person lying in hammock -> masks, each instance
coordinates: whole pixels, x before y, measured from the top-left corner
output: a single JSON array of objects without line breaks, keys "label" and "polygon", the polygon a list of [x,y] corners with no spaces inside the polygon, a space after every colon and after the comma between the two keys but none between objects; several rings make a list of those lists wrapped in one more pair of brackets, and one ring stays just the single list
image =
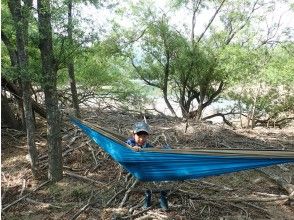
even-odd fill
[{"label": "person lying in hammock", "polygon": [[[148,143],[148,137],[150,133],[150,128],[148,124],[143,121],[142,122],[138,122],[134,124],[132,137],[131,137],[127,139],[126,143],[131,146],[134,150],[139,151],[143,148],[152,148],[153,146]],[[165,191],[160,191],[160,200],[159,198],[161,208],[164,210],[168,210],[168,203],[167,196],[166,198],[167,192]],[[151,194],[152,196],[151,189],[150,191],[149,189],[145,191],[145,196],[143,208],[147,208],[151,206]]]}]

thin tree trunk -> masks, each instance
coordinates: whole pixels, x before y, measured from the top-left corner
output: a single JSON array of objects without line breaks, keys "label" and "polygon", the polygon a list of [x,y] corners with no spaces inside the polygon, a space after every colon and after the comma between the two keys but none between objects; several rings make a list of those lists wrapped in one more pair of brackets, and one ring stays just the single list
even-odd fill
[{"label": "thin tree trunk", "polygon": [[167,96],[167,92],[165,91],[163,91],[163,96],[166,104],[168,108],[171,112],[173,116],[177,116],[174,110],[169,101]]},{"label": "thin tree trunk", "polygon": [[256,106],[257,100],[259,96],[261,88],[261,83],[259,83],[259,87],[257,93],[255,93],[255,95],[252,109],[251,118],[251,129],[254,129],[255,125],[255,116]]},{"label": "thin tree trunk", "polygon": [[17,110],[18,108],[17,115],[21,118],[22,124],[22,129],[25,133],[26,131],[26,122],[25,117],[24,106],[23,97],[22,84],[21,80],[16,80],[19,82],[16,84],[21,84],[19,85],[20,89],[19,88],[20,93],[19,97],[21,97],[21,101],[20,99],[17,99],[18,106]]},{"label": "thin tree trunk", "polygon": [[30,157],[30,161],[33,174],[35,178],[38,177],[38,154],[35,142],[35,123],[34,116],[32,108],[31,100],[30,87],[30,82],[26,80],[23,80],[22,85],[23,91],[24,109],[26,124],[27,139],[28,149]]},{"label": "thin tree trunk", "polygon": [[[1,76],[1,85],[7,88],[14,96],[17,100],[19,108],[20,110],[21,108],[20,114],[22,114],[23,108],[22,91],[15,85],[11,82],[7,80],[6,79],[4,76]],[[1,39],[4,43],[9,53],[11,64],[11,66],[17,68],[18,62],[17,52],[14,45],[12,44],[10,40],[6,35],[2,29],[1,31]],[[31,100],[32,106],[34,111],[35,111],[42,117],[46,118],[46,116],[45,109],[36,102],[38,101]],[[24,126],[22,125],[22,127],[26,127]],[[36,118],[34,117],[33,117],[34,119]]]},{"label": "thin tree trunk", "polygon": [[[71,92],[72,98],[72,103],[75,110],[75,116],[79,118],[80,118],[80,113],[78,97],[76,86],[75,75],[74,67],[74,63],[72,55],[69,57],[68,66],[68,72],[70,83]],[[72,0],[68,0],[68,27],[67,32],[68,30],[68,36],[70,44],[70,48],[73,48],[73,30],[72,11]]]},{"label": "thin tree trunk", "polygon": [[22,130],[22,125],[21,120],[18,120],[15,116],[14,112],[13,111],[9,105],[9,103],[7,97],[1,94],[1,117],[2,125],[6,125],[7,126],[10,128],[17,130]]},{"label": "thin tree trunk", "polygon": [[240,127],[243,128],[243,124],[242,119],[243,110],[240,98],[238,101],[238,104],[240,112],[239,113]]},{"label": "thin tree trunk", "polygon": [[17,64],[19,74],[20,73],[22,89],[23,105],[26,128],[27,138],[28,151],[29,153],[32,172],[34,177],[37,177],[37,173],[38,167],[37,168],[38,155],[35,143],[35,127],[33,115],[31,99],[30,90],[30,81],[28,67],[28,58],[26,49],[28,40],[27,37],[28,27],[29,11],[33,1],[25,1],[24,6],[21,6],[21,0],[10,0],[9,3],[9,7],[13,18],[16,31],[17,58],[18,62]]},{"label": "thin tree trunk", "polygon": [[48,178],[53,181],[58,181],[62,179],[63,175],[63,171],[61,139],[60,116],[58,107],[57,90],[57,72],[55,66],[53,49],[52,38],[51,13],[50,5],[50,1],[44,0],[39,0],[37,1],[40,43],[39,47],[41,52],[42,66],[43,81],[42,85],[44,89],[45,96],[45,100],[47,116],[47,127],[48,155],[48,163],[49,167],[48,172]]},{"label": "thin tree trunk", "polygon": [[[20,89],[15,85],[11,82],[6,79],[6,78],[2,76],[1,79],[1,83],[3,87],[4,87],[22,104],[23,102],[22,97],[22,93]],[[31,98],[31,101],[33,110],[37,112],[41,117],[46,118],[46,110],[39,104]]]},{"label": "thin tree trunk", "polygon": [[254,97],[254,101],[253,104],[250,119],[251,117],[251,129],[254,129],[255,125],[255,111],[256,107],[257,95]]},{"label": "thin tree trunk", "polygon": [[165,65],[164,74],[165,74],[164,77],[164,85],[162,89],[163,93],[163,95],[165,102],[167,105],[167,106],[173,115],[173,116],[177,116],[175,112],[168,99],[167,92],[168,94],[168,82],[170,71],[170,55],[168,50],[166,50],[166,57],[167,61]]},{"label": "thin tree trunk", "polygon": [[203,105],[206,92],[206,87],[202,85],[200,85],[200,100],[198,104],[199,104],[198,108],[197,109],[196,121],[200,121],[202,117]]}]

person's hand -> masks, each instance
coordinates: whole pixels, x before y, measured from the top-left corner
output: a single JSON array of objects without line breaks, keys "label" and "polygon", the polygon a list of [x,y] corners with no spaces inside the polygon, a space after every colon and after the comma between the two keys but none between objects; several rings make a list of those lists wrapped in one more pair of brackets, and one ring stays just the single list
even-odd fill
[{"label": "person's hand", "polygon": [[141,147],[137,146],[135,146],[132,148],[136,151],[140,151],[141,149]]}]

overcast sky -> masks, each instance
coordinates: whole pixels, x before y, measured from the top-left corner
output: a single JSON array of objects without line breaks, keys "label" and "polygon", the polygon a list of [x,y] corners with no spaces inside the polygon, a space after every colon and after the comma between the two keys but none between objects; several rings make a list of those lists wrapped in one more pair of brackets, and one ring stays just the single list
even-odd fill
[{"label": "overcast sky", "polygon": [[[93,6],[89,5],[87,6],[83,6],[81,11],[81,15],[87,19],[92,20],[91,28],[96,27],[98,32],[98,29],[102,27],[107,30],[110,30],[109,20],[114,19],[121,24],[126,27],[130,26],[130,23],[127,17],[123,18],[118,18],[113,11],[103,8],[98,10]],[[263,29],[280,20],[281,25],[280,30],[284,29],[285,27],[289,27],[294,29],[294,12],[290,10],[287,4],[281,3],[279,0],[279,3],[276,3],[276,7],[274,13],[268,13],[265,21],[259,24]],[[177,29],[181,29],[185,23],[189,28],[191,25],[191,19],[192,15],[187,9],[177,10],[177,14],[173,14],[171,18],[171,23],[177,27]],[[204,29],[205,24],[207,24],[211,17],[214,12],[213,10],[209,10],[203,12],[197,19],[197,28],[195,31],[196,35],[201,33]],[[166,12],[168,10],[166,6],[168,1],[169,0],[161,0],[156,2],[156,6]],[[216,19],[213,24],[217,25],[219,19]],[[133,0],[133,2],[137,2],[140,0]],[[120,2],[120,4],[127,4],[124,2]]]}]

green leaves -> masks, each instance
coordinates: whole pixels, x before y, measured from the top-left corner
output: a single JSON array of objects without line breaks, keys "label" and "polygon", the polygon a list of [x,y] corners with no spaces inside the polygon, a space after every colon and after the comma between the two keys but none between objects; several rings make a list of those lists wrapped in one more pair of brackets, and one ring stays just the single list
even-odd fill
[{"label": "green leaves", "polygon": [[294,101],[293,103],[294,87],[294,76],[293,72],[294,68],[294,60],[289,52],[293,46],[292,44],[287,44],[286,48],[283,44],[270,50],[269,48],[260,48],[253,50],[249,50],[243,47],[227,47],[228,50],[222,51],[222,58],[227,64],[221,67],[228,73],[235,71],[236,75],[229,75],[230,81],[230,86],[228,94],[229,99],[240,100],[246,107],[248,112],[254,105],[256,109],[256,114],[260,117],[278,117],[282,113],[293,111]]},{"label": "green leaves", "polygon": [[265,72],[266,76],[266,80],[274,86],[277,85],[294,85],[294,60],[293,55],[290,51],[294,49],[294,44],[286,44],[281,47],[277,47],[273,52],[271,61],[267,67]]}]

